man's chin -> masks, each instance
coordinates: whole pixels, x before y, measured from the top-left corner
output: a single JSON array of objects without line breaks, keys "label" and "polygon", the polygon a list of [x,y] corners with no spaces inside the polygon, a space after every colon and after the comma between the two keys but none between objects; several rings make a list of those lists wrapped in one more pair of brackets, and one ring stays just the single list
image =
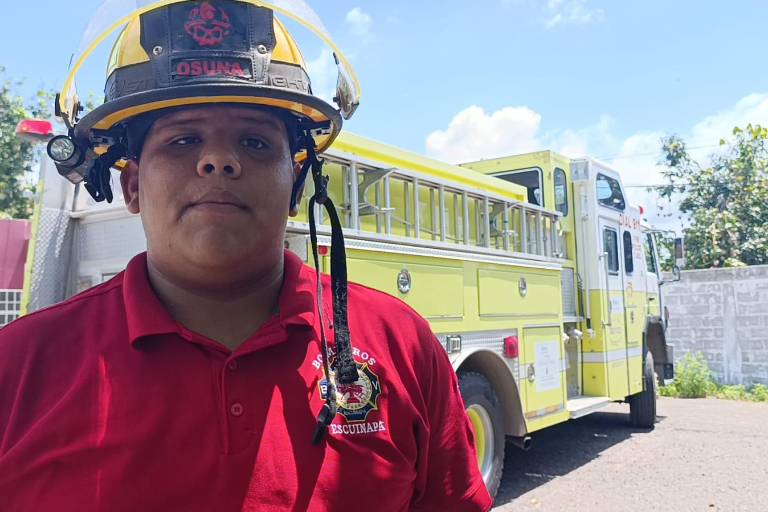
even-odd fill
[{"label": "man's chin", "polygon": [[152,260],[166,272],[172,273],[187,280],[201,282],[235,282],[252,279],[280,264],[283,250],[282,237],[270,239],[252,236],[244,237],[241,229],[239,233],[219,227],[218,229],[200,229],[195,232],[173,234],[164,240],[160,232],[147,241]]},{"label": "man's chin", "polygon": [[257,249],[244,246],[244,244],[221,243],[213,244],[205,243],[207,244],[196,244],[188,250],[184,252],[184,259],[193,265],[211,271],[218,269],[224,270],[231,274],[236,273],[238,268],[244,266],[251,266],[257,264],[258,260],[257,255],[261,252]]}]

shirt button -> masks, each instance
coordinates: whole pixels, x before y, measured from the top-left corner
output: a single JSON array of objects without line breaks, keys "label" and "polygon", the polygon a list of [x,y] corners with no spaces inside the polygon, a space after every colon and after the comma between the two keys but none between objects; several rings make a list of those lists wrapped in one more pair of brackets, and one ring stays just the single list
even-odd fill
[{"label": "shirt button", "polygon": [[241,403],[237,402],[231,405],[230,410],[231,414],[236,417],[242,416],[243,412],[243,407]]},{"label": "shirt button", "polygon": [[236,371],[238,368],[238,364],[236,360],[231,360],[227,365],[230,371]]}]

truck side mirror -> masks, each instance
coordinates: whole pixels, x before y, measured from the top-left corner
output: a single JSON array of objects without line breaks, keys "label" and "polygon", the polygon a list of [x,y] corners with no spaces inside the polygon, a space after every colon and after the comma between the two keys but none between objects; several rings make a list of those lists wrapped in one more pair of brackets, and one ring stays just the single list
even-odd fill
[{"label": "truck side mirror", "polygon": [[679,267],[685,267],[684,239],[680,237],[674,238],[674,250],[675,264],[678,268],[677,276],[679,276]]},{"label": "truck side mirror", "polygon": [[671,272],[673,276],[673,279],[669,279],[661,280],[659,283],[660,286],[669,283],[677,282],[681,280],[681,271],[679,266],[675,265],[672,268]]}]

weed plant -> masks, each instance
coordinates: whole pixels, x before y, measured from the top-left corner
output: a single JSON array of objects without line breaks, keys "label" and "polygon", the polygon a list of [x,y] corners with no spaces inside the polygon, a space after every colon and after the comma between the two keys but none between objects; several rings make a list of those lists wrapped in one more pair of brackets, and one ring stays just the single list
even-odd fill
[{"label": "weed plant", "polygon": [[699,351],[694,355],[688,353],[676,365],[676,375],[673,383],[659,388],[659,392],[661,396],[680,398],[704,398],[708,396],[721,399],[763,402],[768,402],[768,386],[761,384],[756,384],[748,388],[743,385],[719,385],[713,380],[711,372],[705,359]]}]

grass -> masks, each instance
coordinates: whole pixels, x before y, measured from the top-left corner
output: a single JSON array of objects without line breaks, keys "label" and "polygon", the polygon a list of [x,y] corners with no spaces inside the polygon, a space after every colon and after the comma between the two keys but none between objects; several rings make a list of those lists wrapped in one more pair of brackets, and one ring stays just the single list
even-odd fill
[{"label": "grass", "polygon": [[701,352],[694,355],[688,353],[676,366],[676,373],[674,382],[667,386],[663,386],[659,388],[661,396],[680,398],[703,398],[709,396],[721,399],[763,402],[768,402],[768,387],[762,384],[755,384],[749,388],[743,385],[719,385],[713,380],[712,374]]}]

